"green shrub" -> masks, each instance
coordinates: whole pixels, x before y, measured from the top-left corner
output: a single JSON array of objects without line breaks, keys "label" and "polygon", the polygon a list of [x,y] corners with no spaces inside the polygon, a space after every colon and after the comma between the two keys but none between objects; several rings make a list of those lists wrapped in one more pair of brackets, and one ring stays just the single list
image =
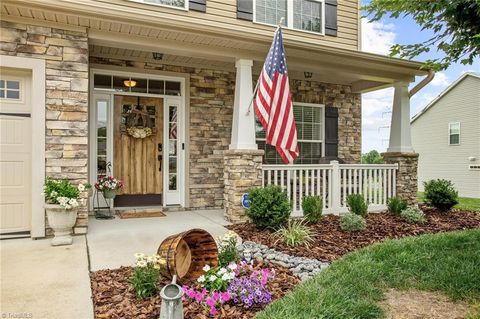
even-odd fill
[{"label": "green shrub", "polygon": [[340,226],[342,230],[351,232],[364,230],[366,227],[366,220],[360,215],[355,214],[351,213],[349,213],[342,216],[341,215],[340,222]]},{"label": "green shrub", "polygon": [[288,246],[294,247],[304,245],[302,246],[310,247],[310,244],[314,242],[314,236],[312,230],[306,225],[306,221],[302,219],[293,219],[295,220],[290,220],[286,226],[283,226],[275,232],[275,236],[278,238],[277,242],[280,240],[284,242]]},{"label": "green shrub", "polygon": [[409,207],[405,209],[400,213],[400,216],[408,223],[422,224],[426,221],[425,216],[425,214],[419,208],[413,207]]},{"label": "green shrub", "polygon": [[368,209],[368,205],[365,200],[362,194],[351,194],[346,197],[347,206],[348,206],[351,213],[364,217],[367,215]]},{"label": "green shrub", "polygon": [[425,202],[429,205],[433,206],[441,211],[445,212],[449,211],[452,207],[458,203],[458,193],[451,182],[447,180],[440,179],[424,182],[424,194]]},{"label": "green shrub", "polygon": [[309,223],[317,223],[320,219],[322,216],[323,205],[323,201],[321,197],[319,196],[307,196],[303,197],[302,207],[305,220]]},{"label": "green shrub", "polygon": [[247,216],[251,219],[256,226],[261,229],[269,228],[276,229],[286,224],[291,214],[291,206],[286,193],[282,191],[281,187],[273,185],[262,188],[254,188],[249,190],[250,207],[246,212]]},{"label": "green shrub", "polygon": [[399,214],[404,210],[407,208],[407,202],[398,196],[394,196],[394,197],[389,198],[387,202],[388,210],[391,213],[395,214]]},{"label": "green shrub", "polygon": [[237,250],[237,234],[233,231],[229,231],[228,233],[218,239],[218,255],[219,263],[220,267],[224,267],[228,266],[231,262],[238,262],[240,258],[239,254]]},{"label": "green shrub", "polygon": [[139,253],[136,255],[136,265],[133,269],[132,274],[130,278],[130,282],[136,294],[137,298],[147,298],[153,296],[157,293],[160,274],[159,268],[160,258],[158,255],[147,256],[143,254]]}]

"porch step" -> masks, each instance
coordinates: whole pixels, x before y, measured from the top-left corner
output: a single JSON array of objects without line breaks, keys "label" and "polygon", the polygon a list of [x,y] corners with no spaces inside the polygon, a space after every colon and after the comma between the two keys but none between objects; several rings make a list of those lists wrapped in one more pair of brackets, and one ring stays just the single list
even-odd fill
[{"label": "porch step", "polygon": [[166,212],[175,212],[186,211],[186,209],[184,207],[175,205],[176,206],[169,206],[163,207],[163,211]]}]

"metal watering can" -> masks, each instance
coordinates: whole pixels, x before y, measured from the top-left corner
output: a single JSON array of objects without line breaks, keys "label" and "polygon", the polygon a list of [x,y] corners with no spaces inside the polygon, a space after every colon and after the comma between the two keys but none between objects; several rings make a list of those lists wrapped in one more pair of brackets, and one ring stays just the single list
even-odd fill
[{"label": "metal watering can", "polygon": [[176,283],[176,275],[174,275],[171,283],[163,287],[160,293],[160,296],[162,300],[160,312],[160,319],[183,319],[184,317],[182,298],[184,293],[182,288]]}]

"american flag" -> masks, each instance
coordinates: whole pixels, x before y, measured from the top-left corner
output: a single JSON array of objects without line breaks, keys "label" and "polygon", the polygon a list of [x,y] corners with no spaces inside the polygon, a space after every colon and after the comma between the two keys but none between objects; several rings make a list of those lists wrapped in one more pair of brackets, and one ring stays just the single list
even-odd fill
[{"label": "american flag", "polygon": [[266,143],[276,147],[276,150],[286,165],[294,162],[299,153],[298,148],[296,127],[293,112],[286,61],[284,50],[282,35],[282,29],[279,27],[275,33],[274,39],[271,46],[259,78],[258,88],[254,102],[254,109],[257,116],[265,129],[266,135]]},{"label": "american flag", "polygon": [[173,111],[173,114],[171,115],[170,124],[171,128],[170,129],[170,139],[176,139],[177,137],[177,112],[175,108]]}]

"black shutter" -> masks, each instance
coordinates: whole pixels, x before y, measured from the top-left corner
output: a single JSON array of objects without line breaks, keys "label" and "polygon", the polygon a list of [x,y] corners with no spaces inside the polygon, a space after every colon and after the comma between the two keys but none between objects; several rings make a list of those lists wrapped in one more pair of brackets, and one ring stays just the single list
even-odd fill
[{"label": "black shutter", "polygon": [[337,36],[337,0],[325,0],[325,34],[328,35],[333,36]]},{"label": "black shutter", "polygon": [[325,157],[332,158],[338,158],[338,109],[334,107],[325,107]]},{"label": "black shutter", "polygon": [[206,12],[206,0],[189,0],[189,10],[202,12]]},{"label": "black shutter", "polygon": [[240,19],[251,21],[253,21],[253,0],[237,0],[237,18]]}]

